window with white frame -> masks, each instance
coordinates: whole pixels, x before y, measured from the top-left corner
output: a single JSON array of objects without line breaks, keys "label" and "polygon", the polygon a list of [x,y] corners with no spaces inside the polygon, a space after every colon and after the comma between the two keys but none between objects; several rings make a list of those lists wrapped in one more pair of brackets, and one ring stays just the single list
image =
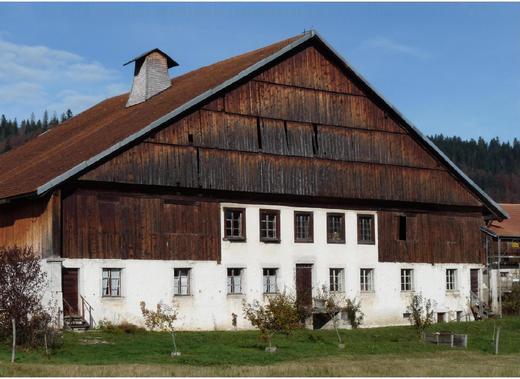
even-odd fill
[{"label": "window with white frame", "polygon": [[102,297],[121,297],[121,268],[103,268],[102,273]]},{"label": "window with white frame", "polygon": [[228,294],[241,294],[242,292],[242,273],[243,269],[241,268],[228,268],[227,271],[227,290]]},{"label": "window with white frame", "polygon": [[401,291],[413,291],[414,273],[413,269],[401,269]]},{"label": "window with white frame", "polygon": [[374,291],[374,269],[368,268],[364,268],[360,269],[360,288],[361,292],[370,292]]},{"label": "window with white frame", "polygon": [[344,290],[344,269],[340,268],[330,268],[329,271],[330,284],[329,287],[330,292],[343,292]]},{"label": "window with white frame", "polygon": [[277,283],[277,277],[278,269],[274,268],[264,268],[263,271],[263,292],[267,294],[272,293],[276,293],[278,292]]},{"label": "window with white frame", "polygon": [[457,290],[457,269],[447,269],[446,272],[446,290],[450,291],[454,291]]},{"label": "window with white frame", "polygon": [[190,295],[190,284],[191,268],[174,268],[174,295]]}]

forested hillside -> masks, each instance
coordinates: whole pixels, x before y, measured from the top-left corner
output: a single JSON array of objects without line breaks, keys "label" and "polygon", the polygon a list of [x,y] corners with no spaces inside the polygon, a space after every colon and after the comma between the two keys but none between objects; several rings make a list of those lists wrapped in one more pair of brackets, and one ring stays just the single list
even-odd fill
[{"label": "forested hillside", "polygon": [[502,203],[520,203],[520,141],[515,138],[513,142],[500,142],[498,138],[493,139],[488,142],[481,138],[477,142],[473,139],[469,140],[463,140],[459,137],[446,137],[442,135],[435,135],[430,139],[453,161],[474,181],[495,200]]},{"label": "forested hillside", "polygon": [[[459,137],[448,137],[441,135],[436,135],[429,138],[472,179],[494,199],[499,202],[513,202],[520,203],[520,142],[517,138],[512,142],[501,142],[496,138],[488,142],[481,138],[477,140],[464,140]],[[54,113],[50,118],[46,111],[41,119],[37,119],[32,114],[30,119],[20,121],[7,119],[4,115],[0,116],[0,154],[21,144],[72,117],[72,112],[68,110],[59,117]]]},{"label": "forested hillside", "polygon": [[0,117],[0,154],[24,143],[30,139],[60,124],[73,116],[71,110],[69,109],[58,118],[57,114],[55,112],[50,118],[47,111],[45,111],[41,119],[37,119],[33,113],[30,118],[19,122],[15,119],[8,119],[3,113]]}]

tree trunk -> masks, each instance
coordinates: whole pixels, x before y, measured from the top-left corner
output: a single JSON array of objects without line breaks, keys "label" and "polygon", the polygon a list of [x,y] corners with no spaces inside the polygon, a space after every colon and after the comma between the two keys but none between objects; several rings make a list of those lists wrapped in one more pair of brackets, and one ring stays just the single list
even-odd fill
[{"label": "tree trunk", "polygon": [[13,336],[12,345],[12,351],[11,362],[13,363],[15,362],[16,350],[16,322],[14,318],[12,320],[12,338]]}]

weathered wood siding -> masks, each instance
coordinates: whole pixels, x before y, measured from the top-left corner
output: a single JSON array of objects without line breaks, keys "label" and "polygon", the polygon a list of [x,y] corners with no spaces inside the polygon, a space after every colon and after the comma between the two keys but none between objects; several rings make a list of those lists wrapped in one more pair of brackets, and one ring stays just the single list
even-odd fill
[{"label": "weathered wood siding", "polygon": [[[478,215],[419,213],[405,213],[384,211],[378,213],[379,261],[384,262],[411,262],[434,263],[485,263],[485,255],[480,226],[484,226],[482,217]],[[399,240],[399,219],[400,215],[406,215],[406,240]]]},{"label": "weathered wood siding", "polygon": [[65,197],[63,201],[63,257],[70,258],[152,259],[173,260],[211,260],[220,261],[220,229],[219,204],[180,197],[87,190],[79,189]]},{"label": "weathered wood siding", "polygon": [[480,201],[392,118],[338,68],[314,47],[308,47],[274,66],[187,116],[157,132],[145,141],[108,161],[82,176],[86,180],[260,193],[333,197],[351,199],[380,200],[481,207]]},{"label": "weathered wood siding", "polygon": [[17,245],[21,247],[25,246],[32,247],[35,253],[43,257],[60,256],[60,196],[59,192],[51,196],[47,196],[43,198],[17,202],[13,204],[0,206],[0,247],[8,247]]}]

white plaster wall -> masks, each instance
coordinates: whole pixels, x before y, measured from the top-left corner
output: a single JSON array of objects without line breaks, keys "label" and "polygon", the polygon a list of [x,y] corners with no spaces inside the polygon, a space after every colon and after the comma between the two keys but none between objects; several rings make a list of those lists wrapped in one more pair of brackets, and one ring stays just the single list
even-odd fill
[{"label": "white plaster wall", "polygon": [[[62,266],[79,268],[79,291],[94,308],[94,319],[98,321],[104,319],[117,323],[125,320],[138,324],[143,324],[139,304],[143,300],[152,307],[159,302],[167,303],[173,301],[178,304],[180,317],[178,323],[179,329],[232,329],[232,313],[238,314],[238,328],[248,328],[249,324],[242,318],[241,301],[264,300],[261,268],[278,268],[278,288],[295,293],[295,264],[308,263],[313,265],[312,275],[314,291],[329,283],[329,268],[343,268],[345,272],[345,296],[360,299],[365,317],[364,326],[408,324],[408,320],[403,318],[411,294],[400,292],[400,268],[414,268],[414,289],[434,301],[436,312],[446,312],[448,320],[455,320],[457,311],[469,314],[470,268],[482,268],[482,265],[456,264],[436,264],[378,263],[377,224],[377,213],[365,211],[360,212],[338,209],[324,209],[226,203],[222,207],[240,207],[246,209],[246,228],[247,242],[222,241],[222,262],[208,261],[107,260],[83,259],[65,259]],[[259,209],[280,209],[281,227],[281,243],[264,243],[259,241]],[[314,243],[294,243],[294,214],[295,210],[314,211]],[[344,212],[346,225],[346,244],[327,244],[326,227],[326,216],[327,212]],[[105,298],[101,297],[102,283],[102,268],[122,268],[122,296],[118,298]],[[375,214],[376,245],[357,245],[357,213]],[[173,296],[173,273],[175,268],[191,267],[191,296]],[[227,295],[227,268],[244,268],[242,283],[243,295]],[[375,269],[374,288],[373,293],[360,293],[359,276],[360,268],[371,268]],[[445,271],[448,267],[458,269],[458,290],[450,293],[445,290]]]}]

